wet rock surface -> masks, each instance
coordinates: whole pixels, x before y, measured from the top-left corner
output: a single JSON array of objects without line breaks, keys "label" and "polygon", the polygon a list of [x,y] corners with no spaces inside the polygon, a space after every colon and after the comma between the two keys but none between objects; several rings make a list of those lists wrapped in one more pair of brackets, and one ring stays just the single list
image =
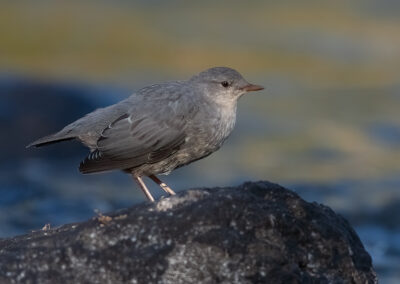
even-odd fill
[{"label": "wet rock surface", "polygon": [[0,283],[220,283],[376,283],[376,278],[371,259],[354,231],[346,220],[325,206],[306,202],[293,192],[268,182],[245,183],[240,187],[186,190],[175,196],[162,199],[153,204],[146,203],[116,212],[97,216],[86,222],[66,225],[53,229],[46,229],[26,235],[0,240]]}]

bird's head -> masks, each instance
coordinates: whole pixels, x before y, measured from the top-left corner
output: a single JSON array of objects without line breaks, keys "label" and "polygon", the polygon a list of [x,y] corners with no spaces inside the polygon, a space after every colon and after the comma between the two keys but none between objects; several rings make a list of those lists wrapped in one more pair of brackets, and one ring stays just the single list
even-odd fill
[{"label": "bird's head", "polygon": [[232,100],[236,100],[244,94],[248,92],[255,91],[263,90],[265,88],[263,86],[251,84],[244,79],[240,73],[233,69],[226,67],[215,67],[206,70],[192,77],[188,82],[195,84],[203,91],[205,95],[217,99]]}]

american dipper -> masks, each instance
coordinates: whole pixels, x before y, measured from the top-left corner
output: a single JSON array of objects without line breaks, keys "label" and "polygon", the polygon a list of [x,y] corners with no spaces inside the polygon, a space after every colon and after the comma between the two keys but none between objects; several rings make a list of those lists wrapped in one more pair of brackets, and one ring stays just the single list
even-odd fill
[{"label": "american dipper", "polygon": [[41,138],[26,147],[41,146],[67,140],[77,139],[90,149],[90,153],[80,164],[79,171],[85,174],[113,170],[121,170],[130,173],[149,200],[154,201],[153,197],[141,178],[147,176],[160,186],[166,192],[174,196],[175,192],[158,178],[156,174],[168,174],[175,169],[203,158],[218,150],[231,132],[236,120],[237,101],[246,92],[262,90],[262,86],[250,84],[235,70],[225,67],[214,67],[198,74],[186,81],[174,81],[144,87],[126,99],[116,104],[96,110],[68,125],[57,133]]}]

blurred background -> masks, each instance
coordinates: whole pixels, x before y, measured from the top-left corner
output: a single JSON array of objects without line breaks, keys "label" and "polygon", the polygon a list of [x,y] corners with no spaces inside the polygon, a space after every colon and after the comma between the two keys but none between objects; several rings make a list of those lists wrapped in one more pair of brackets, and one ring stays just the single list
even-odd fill
[{"label": "blurred background", "polygon": [[[79,173],[77,167],[88,151],[78,143],[64,143],[38,149],[24,149],[32,140],[56,131],[66,124],[95,109],[121,100],[137,89],[152,83],[187,78],[212,66],[228,66],[238,70],[251,82],[264,85],[266,91],[248,94],[239,101],[237,127],[220,151],[203,160],[178,170],[164,179],[176,190],[199,187],[238,185],[247,180],[268,180],[296,190],[305,200],[324,203],[351,220],[372,258],[382,283],[400,283],[400,2],[395,0],[279,1],[99,1],[2,1],[0,15],[0,238],[40,229],[48,222],[53,226],[84,220],[93,216],[95,209],[104,212],[132,205],[145,200],[128,175],[119,172],[84,176]],[[153,192],[161,194],[159,189],[148,181]]]}]

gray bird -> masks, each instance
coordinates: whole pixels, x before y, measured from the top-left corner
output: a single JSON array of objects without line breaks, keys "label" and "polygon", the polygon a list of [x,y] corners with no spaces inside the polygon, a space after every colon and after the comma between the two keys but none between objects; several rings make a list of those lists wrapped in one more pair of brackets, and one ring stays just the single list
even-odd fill
[{"label": "gray bird", "polygon": [[56,133],[39,139],[26,147],[41,146],[67,140],[77,139],[90,149],[90,153],[81,163],[79,169],[83,174],[114,170],[122,170],[131,174],[150,202],[155,200],[141,178],[148,176],[166,192],[174,196],[175,192],[158,178],[156,174],[168,174],[175,169],[203,158],[218,150],[232,131],[236,120],[237,101],[246,92],[262,90],[262,86],[250,84],[235,70],[225,67],[216,67],[204,71],[185,81],[168,82],[144,87],[126,99],[116,104],[96,110],[68,125]]}]

